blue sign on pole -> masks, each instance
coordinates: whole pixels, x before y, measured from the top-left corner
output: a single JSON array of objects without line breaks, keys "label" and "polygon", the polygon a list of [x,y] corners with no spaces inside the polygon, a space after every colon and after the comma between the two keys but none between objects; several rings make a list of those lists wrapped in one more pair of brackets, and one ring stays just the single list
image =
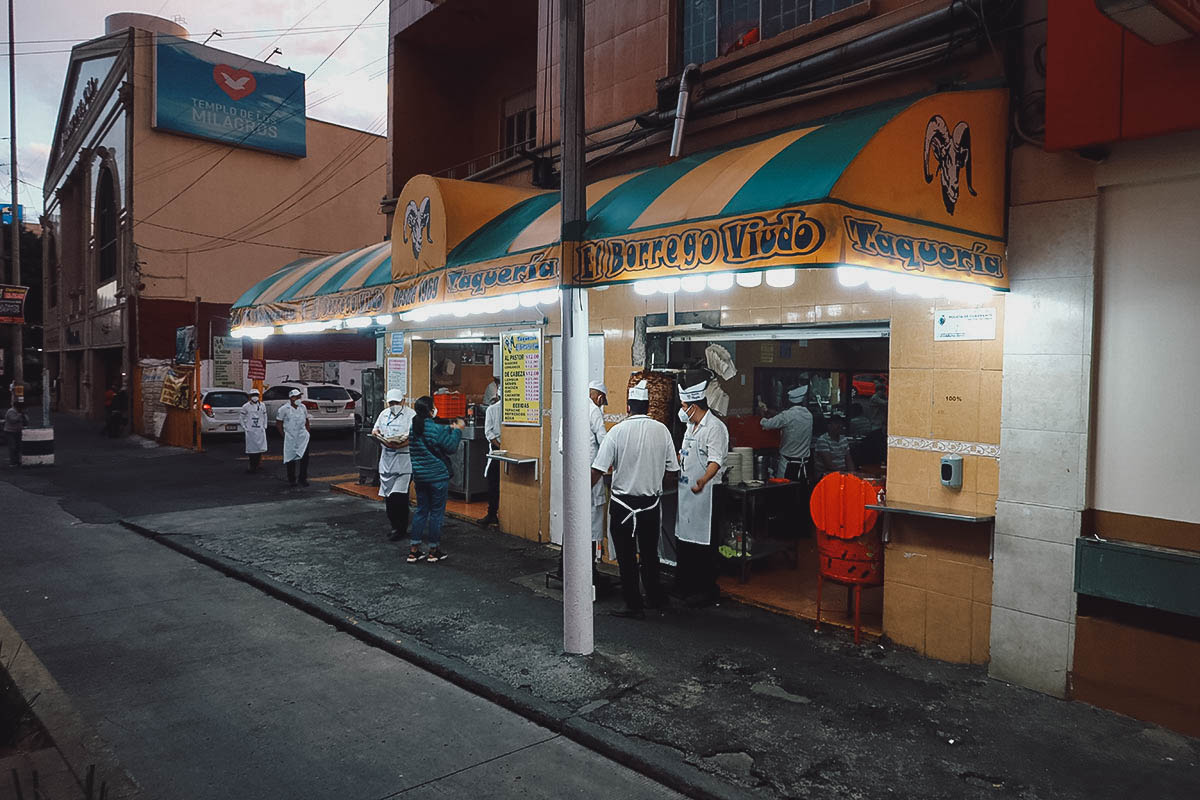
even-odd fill
[{"label": "blue sign on pole", "polygon": [[211,48],[177,37],[159,34],[155,46],[155,95],[154,128],[215,140],[227,144],[298,157],[306,156],[304,74]]},{"label": "blue sign on pole", "polygon": [[[0,224],[7,225],[11,225],[12,221],[12,207],[9,203],[0,207]],[[18,222],[24,222],[24,208],[22,204],[17,204],[17,218]]]}]

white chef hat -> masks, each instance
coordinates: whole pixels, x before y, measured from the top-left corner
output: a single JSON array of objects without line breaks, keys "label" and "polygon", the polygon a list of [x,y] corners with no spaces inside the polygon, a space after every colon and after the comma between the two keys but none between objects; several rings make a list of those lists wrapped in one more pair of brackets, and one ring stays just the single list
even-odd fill
[{"label": "white chef hat", "polygon": [[607,389],[605,384],[601,381],[594,380],[589,382],[588,386],[589,390],[595,390],[607,396]]},{"label": "white chef hat", "polygon": [[809,387],[808,384],[801,384],[789,390],[787,397],[790,402],[797,404],[803,402],[807,395]]},{"label": "white chef hat", "polygon": [[302,396],[302,392],[298,389],[293,388],[289,393],[288,398],[297,397]]},{"label": "white chef hat", "polygon": [[387,391],[386,400],[389,403],[395,402],[399,403],[404,401],[406,396],[403,390],[397,388]]},{"label": "white chef hat", "polygon": [[649,396],[648,385],[646,380],[642,379],[635,385],[629,388],[628,393],[628,400],[649,401]]},{"label": "white chef hat", "polygon": [[681,401],[688,403],[693,403],[705,398],[705,389],[707,385],[707,381],[702,381],[689,387],[679,387],[679,393]]}]

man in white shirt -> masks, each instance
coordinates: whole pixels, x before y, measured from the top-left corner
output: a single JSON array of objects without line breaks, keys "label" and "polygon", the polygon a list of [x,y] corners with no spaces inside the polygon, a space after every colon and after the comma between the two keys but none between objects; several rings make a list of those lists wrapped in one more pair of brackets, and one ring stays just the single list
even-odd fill
[{"label": "man in white shirt", "polygon": [[[660,500],[666,473],[679,473],[679,465],[670,433],[665,425],[647,416],[650,398],[646,381],[642,380],[628,391],[629,416],[606,433],[592,464],[592,486],[596,485],[609,469],[613,470],[609,511],[609,532],[616,549],[625,606],[624,610],[612,612],[615,616],[638,619],[644,618],[643,607],[660,608],[666,600],[659,581],[658,549],[661,526]],[[646,594],[645,603],[638,584],[639,554],[641,578]]]},{"label": "man in white shirt", "polygon": [[[500,497],[500,466],[494,459],[488,459],[484,471],[488,481],[488,507],[486,515],[476,521],[480,526],[499,525],[498,512]],[[497,388],[485,412],[484,433],[490,452],[501,449],[501,432],[502,412],[501,395]]]},{"label": "man in white shirt", "polygon": [[680,479],[676,533],[678,548],[677,588],[689,607],[700,607],[716,601],[721,596],[717,583],[718,555],[712,532],[714,481],[718,480],[729,450],[729,434],[726,425],[709,409],[705,396],[707,379],[701,378],[697,383],[679,389],[681,404],[679,417],[686,425],[680,456],[681,475]]},{"label": "man in white shirt", "polygon": [[777,477],[784,477],[794,481],[806,482],[813,427],[813,417],[811,412],[802,405],[808,393],[808,384],[801,384],[790,390],[787,395],[790,407],[773,417],[763,419],[760,424],[763,429],[772,430],[781,430],[781,442],[777,466]]}]

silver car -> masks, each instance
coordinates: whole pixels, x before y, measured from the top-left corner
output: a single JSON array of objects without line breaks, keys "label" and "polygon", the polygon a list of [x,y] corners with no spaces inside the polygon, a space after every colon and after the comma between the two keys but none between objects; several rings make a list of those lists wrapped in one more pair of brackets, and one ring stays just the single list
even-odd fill
[{"label": "silver car", "polygon": [[249,400],[248,394],[242,390],[219,388],[203,388],[202,392],[201,421],[203,435],[226,434],[241,434],[243,431],[240,420],[241,407]]},{"label": "silver car", "polygon": [[267,408],[269,419],[273,426],[279,408],[289,402],[288,396],[293,389],[301,391],[300,401],[308,410],[311,430],[352,430],[355,426],[355,401],[344,386],[337,384],[300,381],[286,381],[271,386],[263,392],[262,400]]}]

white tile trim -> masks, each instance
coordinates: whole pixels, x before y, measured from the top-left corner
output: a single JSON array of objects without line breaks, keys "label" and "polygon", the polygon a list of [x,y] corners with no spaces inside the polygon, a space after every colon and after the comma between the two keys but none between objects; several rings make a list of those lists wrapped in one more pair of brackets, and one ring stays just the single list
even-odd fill
[{"label": "white tile trim", "polygon": [[887,442],[888,447],[953,454],[970,455],[999,459],[1000,453],[1000,446],[995,444],[899,436],[889,436]]}]

